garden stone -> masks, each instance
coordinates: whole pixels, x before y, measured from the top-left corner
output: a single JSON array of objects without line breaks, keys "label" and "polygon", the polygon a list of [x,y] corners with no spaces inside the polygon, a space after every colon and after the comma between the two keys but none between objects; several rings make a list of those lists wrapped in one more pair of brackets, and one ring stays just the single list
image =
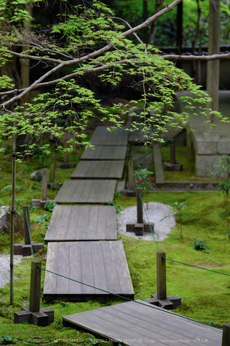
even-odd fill
[{"label": "garden stone", "polygon": [[[7,232],[9,233],[11,228],[11,215],[9,210],[9,206],[4,206],[0,207],[0,232],[4,233]],[[14,222],[15,232],[21,231],[23,228],[23,219],[19,212],[16,209],[15,211],[14,218]]]},{"label": "garden stone", "polygon": [[40,181],[42,178],[42,174],[43,176],[42,171],[43,170],[39,170],[34,172],[30,175],[30,179],[33,180]]}]

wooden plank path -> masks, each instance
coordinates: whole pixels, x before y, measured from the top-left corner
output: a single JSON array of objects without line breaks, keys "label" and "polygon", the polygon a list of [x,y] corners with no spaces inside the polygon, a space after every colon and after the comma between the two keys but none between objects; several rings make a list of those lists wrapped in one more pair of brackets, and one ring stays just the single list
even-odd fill
[{"label": "wooden plank path", "polygon": [[71,176],[71,179],[76,179],[80,178],[91,179],[89,178],[97,179],[101,179],[105,178],[107,179],[111,178],[118,179],[122,178],[125,162],[124,160],[117,160],[115,161],[80,161]]},{"label": "wooden plank path", "polygon": [[[122,241],[81,241],[79,242],[49,242],[48,245],[46,267],[47,270],[83,283],[126,297],[133,298],[134,293],[126,258]],[[112,294],[98,290],[95,288],[84,285],[51,273],[46,271],[45,276],[43,296],[46,300],[62,299],[73,300],[81,300],[105,298],[115,298]]]},{"label": "wooden plank path", "polygon": [[75,241],[79,240],[81,241],[104,240],[117,240],[116,214],[116,210],[114,206],[67,206],[59,205],[54,208],[47,233],[45,237],[45,242]]},{"label": "wooden plank path", "polygon": [[122,146],[127,146],[128,140],[128,131],[122,128],[119,128],[114,131],[108,131],[109,127],[101,126],[97,126],[92,135],[90,141],[91,144],[96,145],[103,145],[108,146],[110,145],[115,146],[113,145]]},{"label": "wooden plank path", "polygon": [[97,145],[93,148],[95,149],[90,148],[86,148],[81,157],[81,160],[125,160],[126,158],[127,145],[119,146],[101,146]]},{"label": "wooden plank path", "polygon": [[69,325],[76,326],[102,337],[118,343],[123,342],[124,344],[132,346],[149,345],[153,344],[158,346],[173,345],[192,345],[221,346],[222,340],[222,331],[213,327],[205,325],[195,321],[186,319],[179,315],[141,301],[129,302],[88,311],[62,317],[64,325]]},{"label": "wooden plank path", "polygon": [[79,179],[77,180],[66,180],[62,186],[54,200],[54,202],[61,204],[79,204],[79,203],[83,204],[94,203],[94,204],[101,203],[107,203],[113,200],[116,184],[116,180],[85,180]]}]

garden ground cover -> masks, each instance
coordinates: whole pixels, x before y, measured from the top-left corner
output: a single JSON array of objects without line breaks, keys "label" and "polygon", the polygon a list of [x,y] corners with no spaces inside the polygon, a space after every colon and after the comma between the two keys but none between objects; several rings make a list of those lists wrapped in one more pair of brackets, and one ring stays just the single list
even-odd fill
[{"label": "garden ground cover", "polygon": [[[230,241],[227,235],[224,200],[222,194],[217,192],[193,193],[150,193],[147,200],[174,206],[175,202],[184,203],[185,207],[179,220],[182,226],[183,239],[180,238],[177,227],[175,227],[166,239],[157,243],[160,250],[165,251],[168,259],[228,274],[229,276],[195,268],[171,261],[167,261],[167,295],[178,294],[182,299],[182,305],[175,312],[213,326],[220,327],[229,322],[230,300]],[[76,303],[56,301],[51,304],[41,303],[41,307],[51,306],[55,313],[55,321],[51,325],[42,328],[27,324],[13,325],[13,313],[20,310],[21,306],[28,304],[29,297],[30,265],[32,258],[25,259],[14,268],[15,279],[14,290],[14,306],[9,306],[9,284],[0,290],[0,338],[9,335],[15,339],[17,345],[26,345],[43,344],[56,345],[93,344],[92,335],[70,328],[62,327],[62,316],[110,305],[119,302],[107,301],[102,302],[94,301]],[[123,241],[135,292],[135,299],[148,299],[152,293],[156,293],[156,254],[157,248],[155,242],[141,240],[119,235],[119,238]],[[34,170],[47,166],[50,161],[47,157],[41,162],[36,157],[30,160],[17,165],[17,192],[16,201],[20,212],[22,204],[28,204],[39,183],[32,181],[28,177]],[[0,157],[0,201],[4,204],[11,205],[11,188],[1,191],[5,187],[11,185],[11,153]],[[50,212],[37,208],[31,212],[32,241],[39,242],[44,240],[46,229],[46,224],[51,216]],[[114,201],[116,205],[125,208],[136,204],[135,198],[116,195]],[[0,233],[0,253],[10,253],[10,235]],[[62,182],[70,177],[73,169],[63,170],[57,169],[55,180]],[[194,249],[194,242],[197,238],[201,240],[205,239],[206,250],[198,251]],[[42,261],[42,267],[45,268],[45,260],[46,250],[45,248],[35,255],[35,259]],[[75,162],[79,161],[82,150],[70,156],[70,161]],[[15,242],[23,242],[22,232],[17,232],[15,236]],[[53,199],[58,190],[48,190],[48,198]],[[41,195],[41,186],[35,196],[36,199]],[[44,274],[42,270],[42,286],[44,282]],[[34,222],[40,217],[41,223]],[[48,215],[46,222],[44,215]],[[59,162],[63,160],[60,156]]]}]

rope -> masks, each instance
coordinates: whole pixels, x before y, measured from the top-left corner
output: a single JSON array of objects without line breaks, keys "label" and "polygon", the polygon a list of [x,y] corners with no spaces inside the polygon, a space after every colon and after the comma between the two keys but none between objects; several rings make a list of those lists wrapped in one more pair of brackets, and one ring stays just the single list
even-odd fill
[{"label": "rope", "polygon": [[45,174],[47,173],[45,171],[35,191],[32,197],[30,202],[29,203],[29,207],[35,195],[38,190],[38,188],[39,188],[41,183],[43,179]]},{"label": "rope", "polygon": [[[142,302],[137,301],[127,297],[121,296],[123,295],[116,294],[106,290],[99,288],[95,286],[84,283],[75,279],[70,278],[65,276],[40,267],[39,268],[44,271],[58,276],[72,281],[100,291],[113,295],[117,297],[122,298],[122,300],[125,300],[130,301],[156,310],[160,309],[155,306],[151,304],[146,304]],[[200,321],[196,321],[192,319],[182,315],[180,315],[181,318],[207,326],[210,326]],[[165,309],[164,308],[163,312],[173,315],[177,317],[178,317],[178,314],[172,312]],[[221,330],[221,328],[215,327],[214,328]]]},{"label": "rope", "polygon": [[148,215],[147,214],[146,209],[143,202],[142,197],[140,192],[139,194],[140,198],[143,206],[144,208],[145,213],[147,218],[150,229],[154,239],[155,243],[156,246],[158,251],[159,251],[159,248],[155,238],[154,231],[153,233],[152,227],[149,221]]},{"label": "rope", "polygon": [[226,275],[226,276],[230,276],[230,274],[220,272],[205,268],[189,264],[184,263],[179,261],[171,260],[173,259],[163,258],[166,260],[181,264],[192,267],[199,269],[200,269],[208,271],[219,274]]},{"label": "rope", "polygon": [[[136,162],[151,154],[153,153],[151,152],[149,153],[148,153],[142,156],[135,160],[132,161],[135,162]],[[154,148],[154,150],[155,150],[155,149]]]}]

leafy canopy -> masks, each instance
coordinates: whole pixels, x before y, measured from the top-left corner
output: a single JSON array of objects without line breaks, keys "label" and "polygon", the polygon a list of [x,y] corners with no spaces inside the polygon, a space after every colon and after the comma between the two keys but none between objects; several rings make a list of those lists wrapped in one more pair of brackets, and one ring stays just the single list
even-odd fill
[{"label": "leafy canopy", "polygon": [[[128,112],[129,108],[118,104],[113,107],[119,109],[119,116],[114,111],[110,112],[103,107],[92,89],[92,83],[85,83],[86,79],[98,78],[99,83],[112,90],[116,88],[126,80],[126,86],[132,90],[139,93],[139,99],[130,100],[132,115],[139,101],[143,106],[143,110],[140,115],[143,137],[160,141],[167,124],[179,127],[185,123],[188,115],[184,113],[178,114],[172,110],[176,93],[185,90],[191,92],[193,96],[186,96],[187,106],[195,112],[194,100],[206,115],[206,106],[210,99],[205,93],[201,91],[184,72],[176,68],[172,62],[166,61],[159,55],[159,51],[153,47],[147,47],[139,40],[139,44],[134,44],[129,35],[138,29],[129,30],[118,20],[113,18],[113,12],[105,5],[97,1],[88,2],[83,5],[75,6],[66,1],[59,1],[65,4],[65,12],[57,14],[54,24],[48,23],[40,28],[36,24],[31,33],[25,32],[25,23],[32,19],[28,12],[28,6],[44,6],[42,1],[16,0],[11,2],[0,0],[0,14],[1,26],[0,39],[2,44],[1,49],[0,66],[5,66],[6,62],[18,58],[30,59],[35,69],[39,66],[37,79],[26,88],[18,91],[19,96],[14,96],[14,89],[18,87],[13,79],[6,74],[1,76],[0,81],[2,108],[0,119],[0,140],[11,138],[15,134],[20,134],[21,138],[22,153],[27,155],[31,153],[41,135],[48,134],[49,140],[43,146],[44,153],[48,154],[53,150],[62,150],[62,138],[68,133],[67,142],[70,150],[80,143],[84,145],[88,145],[86,133],[87,126],[98,113],[102,114],[100,121],[103,123],[109,119],[114,128],[124,126],[120,116]],[[34,89],[39,89],[37,96],[33,96],[30,103],[22,103],[13,108],[13,102]],[[131,130],[140,129],[140,123],[134,119]],[[172,6],[165,7],[163,12],[170,11],[180,0],[175,0]],[[27,50],[21,50],[22,40],[27,42]]]}]

